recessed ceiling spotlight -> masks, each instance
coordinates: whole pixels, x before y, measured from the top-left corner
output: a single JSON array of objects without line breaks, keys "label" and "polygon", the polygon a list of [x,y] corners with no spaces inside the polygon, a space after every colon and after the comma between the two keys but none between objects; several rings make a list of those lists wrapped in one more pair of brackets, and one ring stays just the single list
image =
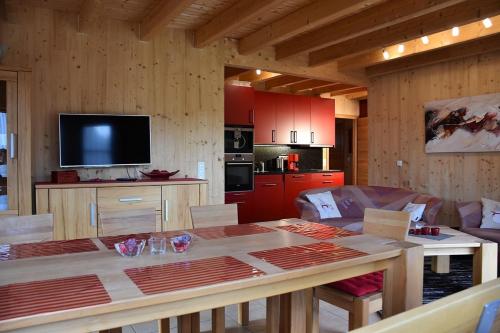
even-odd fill
[{"label": "recessed ceiling spotlight", "polygon": [[384,49],[382,53],[383,56],[385,60],[388,60],[390,56],[389,52],[388,51]]},{"label": "recessed ceiling spotlight", "polygon": [[261,75],[261,70],[260,69],[256,69],[256,73],[257,75]]},{"label": "recessed ceiling spotlight", "polygon": [[428,36],[425,36],[421,37],[421,40],[424,45],[425,45],[429,44],[429,40]]},{"label": "recessed ceiling spotlight", "polygon": [[485,28],[489,28],[492,27],[493,24],[490,18],[484,18],[486,19],[482,20],[482,22]]},{"label": "recessed ceiling spotlight", "polygon": [[460,31],[459,27],[453,27],[451,31],[452,32],[452,36],[456,37],[459,36],[460,32]]},{"label": "recessed ceiling spotlight", "polygon": [[405,49],[405,48],[404,44],[399,44],[398,47],[398,51],[399,53],[403,53]]}]

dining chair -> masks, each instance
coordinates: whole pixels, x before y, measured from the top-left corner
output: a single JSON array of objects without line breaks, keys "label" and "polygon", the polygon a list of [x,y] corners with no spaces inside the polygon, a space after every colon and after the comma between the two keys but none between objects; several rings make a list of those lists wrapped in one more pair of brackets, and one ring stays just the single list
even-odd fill
[{"label": "dining chair", "polygon": [[[370,314],[382,310],[382,301],[383,272],[376,272],[332,283],[314,288],[313,307],[319,305],[319,299],[346,310],[349,314],[348,322],[350,331],[351,330],[367,325]],[[394,211],[366,208],[365,210],[363,226],[363,233],[391,239],[403,241],[407,239],[409,228],[411,222],[409,213],[402,211]]]},{"label": "dining chair", "polygon": [[99,236],[111,236],[140,233],[145,233],[159,231],[157,224],[157,220],[155,208],[151,208],[147,209],[124,210],[120,211],[105,211],[99,213]]},{"label": "dining chair", "polygon": [[43,214],[39,215],[17,216],[0,217],[0,243],[7,243],[11,244],[22,243],[28,243],[53,240],[53,214]]},{"label": "dining chair", "polygon": [[[192,222],[194,228],[210,227],[236,225],[238,224],[238,208],[237,204],[219,204],[215,205],[195,206],[190,207]],[[217,333],[225,331],[225,308],[222,307],[212,310],[212,332]],[[245,302],[238,305],[238,323],[243,326],[247,326],[249,319],[249,302]]]}]

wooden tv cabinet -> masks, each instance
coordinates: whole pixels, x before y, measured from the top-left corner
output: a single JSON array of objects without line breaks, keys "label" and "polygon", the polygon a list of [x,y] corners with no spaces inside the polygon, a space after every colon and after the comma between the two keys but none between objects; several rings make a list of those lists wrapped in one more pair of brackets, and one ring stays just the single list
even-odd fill
[{"label": "wooden tv cabinet", "polygon": [[189,206],[207,205],[207,195],[208,181],[204,180],[188,178],[175,178],[167,181],[141,180],[128,182],[118,181],[84,181],[76,183],[62,184],[43,182],[35,184],[36,198],[36,214],[50,213],[54,214],[54,239],[59,240],[98,237],[102,235],[99,226],[100,214],[106,212],[154,208],[157,214],[156,231],[176,230],[192,228]]}]

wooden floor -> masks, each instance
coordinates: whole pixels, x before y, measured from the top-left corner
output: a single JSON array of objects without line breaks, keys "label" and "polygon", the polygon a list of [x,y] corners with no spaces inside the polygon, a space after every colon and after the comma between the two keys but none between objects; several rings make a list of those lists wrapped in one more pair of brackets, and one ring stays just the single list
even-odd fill
[{"label": "wooden floor", "polygon": [[[237,311],[236,305],[228,307],[226,311],[226,333],[265,333],[265,299],[250,302],[250,317],[251,319],[250,326],[245,328],[239,327],[236,321]],[[320,333],[339,333],[348,331],[347,312],[339,308],[323,302],[320,302]],[[157,327],[155,322],[148,322],[139,324],[128,326],[123,329],[123,333],[157,333]],[[201,313],[201,332],[211,332],[211,314],[208,310]],[[172,320],[172,324],[171,333],[177,333],[176,320]],[[370,323],[380,320],[377,314],[373,314],[370,318]]]}]

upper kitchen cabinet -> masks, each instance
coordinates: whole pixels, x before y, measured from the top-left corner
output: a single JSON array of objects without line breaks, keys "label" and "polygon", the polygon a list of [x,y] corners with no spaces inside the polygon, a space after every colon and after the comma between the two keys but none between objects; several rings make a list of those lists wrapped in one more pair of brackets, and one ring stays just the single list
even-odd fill
[{"label": "upper kitchen cabinet", "polygon": [[311,98],[308,96],[292,95],[293,105],[294,123],[294,127],[293,144],[300,144],[304,145],[311,144],[311,133],[310,135],[311,127]]},{"label": "upper kitchen cabinet", "polygon": [[312,97],[310,100],[310,113],[311,117],[310,120],[311,128],[310,139],[311,145],[323,145],[331,146],[335,145],[335,100],[331,99],[328,99]]},{"label": "upper kitchen cabinet", "polygon": [[254,124],[255,94],[254,89],[251,87],[229,85],[225,85],[224,102],[224,119],[225,125],[235,125],[248,126]]},{"label": "upper kitchen cabinet", "polygon": [[255,91],[255,112],[254,135],[254,144],[272,144],[277,143],[277,122],[275,106],[275,100],[276,94],[265,92]]},{"label": "upper kitchen cabinet", "polygon": [[294,118],[293,95],[281,94],[273,94],[274,98],[273,98],[275,107],[276,117],[276,127],[277,131],[276,138],[276,144],[292,144],[294,141]]}]

